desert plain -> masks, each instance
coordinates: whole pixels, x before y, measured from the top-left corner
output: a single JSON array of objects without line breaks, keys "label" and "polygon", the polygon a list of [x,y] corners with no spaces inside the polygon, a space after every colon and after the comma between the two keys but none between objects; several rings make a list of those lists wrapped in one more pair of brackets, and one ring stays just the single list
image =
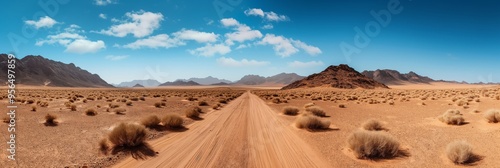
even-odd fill
[{"label": "desert plain", "polygon": [[[495,167],[500,164],[499,155],[500,123],[488,122],[485,116],[488,111],[500,109],[500,87],[489,85],[472,85],[435,83],[427,85],[406,85],[388,86],[393,89],[344,89],[322,88],[279,90],[274,87],[168,87],[146,88],[68,88],[20,86],[17,96],[17,162],[7,161],[7,152],[1,152],[1,167],[460,167],[464,166]],[[163,121],[154,126],[145,128],[145,145],[136,149],[114,150],[112,142],[104,140],[109,148],[103,152],[101,141],[108,138],[111,131],[121,123],[141,125],[146,118],[154,115],[161,119],[170,114],[176,114],[182,118],[182,126],[177,128],[165,128]],[[366,128],[366,121],[376,122],[383,132],[398,142],[398,154],[393,157],[368,158],[357,156],[349,144],[350,136],[355,132]],[[458,140],[465,141],[472,147],[473,159],[460,164],[453,163],[447,156],[447,144]],[[298,119],[304,116],[314,116],[328,125],[319,129],[297,126]],[[447,110],[458,110],[463,120],[458,125],[448,124],[439,119]],[[322,111],[323,115],[307,114],[306,106],[312,106]],[[188,117],[187,112],[196,107],[200,109],[198,117]],[[298,114],[292,115],[282,114],[285,108],[298,109]],[[5,93],[0,103],[1,110],[6,111],[7,101]],[[48,114],[55,117],[54,123],[46,123]],[[8,129],[0,129],[4,139]],[[1,149],[8,149],[7,143],[1,143]],[[2,128],[6,128],[7,123],[3,123]]]}]

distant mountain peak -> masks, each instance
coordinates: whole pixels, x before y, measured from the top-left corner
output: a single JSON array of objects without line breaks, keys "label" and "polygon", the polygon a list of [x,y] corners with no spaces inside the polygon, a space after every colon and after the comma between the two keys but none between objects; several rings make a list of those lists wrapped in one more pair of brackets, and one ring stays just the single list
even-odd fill
[{"label": "distant mountain peak", "polygon": [[[28,55],[20,59],[16,59],[16,81],[20,84],[40,86],[48,86],[71,87],[113,87],[102,79],[97,74],[93,74],[85,70],[78,67],[72,63],[67,64],[57,61],[51,60],[41,56]],[[4,82],[7,78],[5,73],[0,73],[0,82]],[[0,54],[0,62],[3,62],[7,58],[7,54]],[[6,72],[7,64],[0,64],[0,68]]]},{"label": "distant mountain peak", "polygon": [[283,89],[305,88],[322,87],[328,87],[348,89],[361,88],[369,89],[380,88],[388,88],[387,86],[363,75],[354,69],[349,66],[345,64],[341,64],[337,66],[330,66],[323,70],[322,72],[310,75],[303,79],[292,83],[282,88]]},{"label": "distant mountain peak", "polygon": [[362,74],[379,82],[386,84],[393,84],[414,83],[425,83],[427,84],[431,82],[432,82],[436,81],[426,76],[422,76],[412,71],[406,74],[402,74],[398,71],[396,70],[384,69],[382,70],[378,69],[374,71],[363,71]]}]

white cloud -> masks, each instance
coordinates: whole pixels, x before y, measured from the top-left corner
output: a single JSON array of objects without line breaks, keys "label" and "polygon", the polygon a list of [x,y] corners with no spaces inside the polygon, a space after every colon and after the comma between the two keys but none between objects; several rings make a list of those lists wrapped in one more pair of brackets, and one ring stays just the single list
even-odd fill
[{"label": "white cloud", "polygon": [[101,13],[100,15],[99,13],[99,17],[103,19],[107,19],[107,16],[105,14]]},{"label": "white cloud", "polygon": [[290,40],[293,42],[294,46],[298,47],[298,48],[302,49],[308,53],[308,54],[313,55],[321,54],[323,52],[317,47],[308,45],[305,43],[299,40]]},{"label": "white cloud", "polygon": [[239,25],[239,22],[233,18],[223,18],[225,19],[221,19],[221,22],[223,26],[228,27],[235,26]]},{"label": "white cloud", "polygon": [[94,4],[100,6],[105,6],[111,4],[116,4],[117,2],[117,0],[94,0]]},{"label": "white cloud", "polygon": [[211,25],[215,22],[213,20],[209,20],[207,23],[207,25]]},{"label": "white cloud", "polygon": [[186,44],[174,38],[170,38],[167,34],[160,34],[158,35],[152,36],[145,39],[140,39],[132,43],[124,45],[123,47],[125,48],[138,49],[143,47],[154,48],[167,48],[176,47],[181,45],[185,45]]},{"label": "white cloud", "polygon": [[189,30],[183,29],[179,31],[174,33],[172,35],[181,40],[192,40],[196,41],[200,43],[213,42],[217,41],[217,39],[219,35],[214,34],[213,32],[211,33],[201,32],[194,30]]},{"label": "white cloud", "polygon": [[232,52],[231,51],[230,47],[223,44],[217,44],[213,45],[209,43],[202,47],[198,48],[194,50],[188,50],[190,54],[195,55],[205,56],[207,57],[212,56],[216,54],[224,55],[230,52]]},{"label": "white cloud", "polygon": [[221,20],[221,23],[226,27],[234,27],[235,32],[225,34],[226,40],[226,44],[230,45],[234,45],[234,41],[240,42],[241,43],[249,40],[253,40],[258,38],[262,38],[262,36],[263,36],[261,32],[257,30],[252,30],[251,28],[244,24],[239,23],[238,21],[232,18],[226,18]]},{"label": "white cloud", "polygon": [[302,62],[298,61],[295,61],[293,62],[289,62],[288,65],[289,67],[296,68],[306,68],[318,66],[322,66],[323,64],[323,62],[319,61]]},{"label": "white cloud", "polygon": [[251,45],[241,44],[236,48],[237,50],[240,49],[251,47],[249,46]]},{"label": "white cloud", "polygon": [[104,58],[112,61],[124,60],[122,59],[128,58],[128,55],[109,55]]},{"label": "white cloud", "polygon": [[261,9],[256,8],[252,8],[244,11],[245,15],[250,16],[258,16],[265,19],[265,20],[270,21],[277,21],[275,22],[281,21],[285,21],[289,20],[287,16],[283,15],[275,14],[277,13],[270,11],[272,12],[265,12]]},{"label": "white cloud", "polygon": [[290,40],[282,36],[276,36],[273,34],[266,34],[266,36],[257,44],[265,45],[270,44],[268,45],[273,45],[273,49],[274,49],[276,54],[282,57],[287,57],[298,52],[299,50],[293,46]]},{"label": "white cloud", "polygon": [[101,40],[95,41],[91,41],[87,39],[88,38],[79,34],[85,32],[77,25],[72,24],[68,27],[64,29],[66,31],[61,33],[53,35],[49,35],[43,40],[39,40],[34,44],[37,46],[41,46],[45,44],[58,44],[62,46],[66,47],[65,52],[76,53],[80,54],[89,53],[94,53],[102,49],[106,49],[105,43]]},{"label": "white cloud", "polygon": [[267,24],[263,26],[262,29],[272,29],[275,27],[271,24]]},{"label": "white cloud", "polygon": [[40,19],[38,21],[30,20],[25,21],[25,24],[33,26],[37,29],[44,27],[50,28],[54,25],[58,23],[58,22],[51,18],[47,16],[43,16],[45,17],[40,17]]},{"label": "white cloud", "polygon": [[104,42],[100,40],[96,41],[91,41],[84,39],[78,39],[68,44],[66,48],[65,52],[76,53],[80,54],[89,53],[94,53],[102,49],[106,48],[106,47]]},{"label": "white cloud", "polygon": [[124,37],[129,34],[133,34],[134,36],[138,38],[147,36],[153,33],[153,31],[160,27],[160,23],[163,19],[163,14],[159,13],[146,12],[142,10],[138,12],[128,12],[124,15],[129,19],[121,21],[116,20],[112,22],[119,22],[120,24],[113,25],[107,30],[101,30],[96,33],[99,33],[119,37]]},{"label": "white cloud", "polygon": [[218,58],[217,61],[218,63],[224,66],[238,67],[249,66],[262,66],[270,64],[269,62],[264,61],[260,61],[243,59],[239,61],[232,58],[220,57],[222,58]]},{"label": "white cloud", "polygon": [[310,55],[314,55],[321,54],[322,52],[318,47],[312,46],[305,43],[299,40],[290,39],[282,36],[277,36],[273,34],[266,34],[266,36],[259,42],[256,44],[265,45],[272,45],[274,50],[276,54],[282,57],[287,57],[296,53],[301,49],[303,50]]}]

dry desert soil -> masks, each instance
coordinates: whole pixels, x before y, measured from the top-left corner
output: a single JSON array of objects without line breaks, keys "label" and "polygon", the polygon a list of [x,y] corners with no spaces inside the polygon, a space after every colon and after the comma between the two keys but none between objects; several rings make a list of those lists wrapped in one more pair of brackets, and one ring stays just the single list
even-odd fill
[{"label": "dry desert soil", "polygon": [[[20,89],[18,94],[17,131],[17,162],[7,161],[7,151],[0,152],[0,167],[461,167],[465,166],[482,167],[498,167],[500,154],[500,123],[489,123],[484,117],[485,113],[492,109],[500,109],[500,88],[492,86],[445,86],[437,84],[434,86],[389,86],[394,89],[382,89],[366,90],[362,89],[346,90],[325,88],[282,90],[259,88],[232,88],[228,87],[198,88],[140,88],[132,89],[46,88],[36,87]],[[147,149],[104,155],[99,150],[99,141],[104,138],[121,122],[137,123],[146,116],[155,115],[161,118],[170,113],[179,114],[184,120],[184,129],[147,129]],[[358,159],[348,146],[348,137],[357,130],[361,129],[363,123],[372,118],[382,123],[386,129],[384,132],[394,137],[400,144],[400,150],[405,153],[392,158]],[[326,114],[319,119],[331,122],[328,128],[318,130],[300,129],[295,126],[295,121],[306,112],[304,105],[310,103],[323,110]],[[464,165],[456,165],[448,159],[446,153],[446,145],[457,140],[466,140],[472,147],[475,158]],[[464,121],[462,125],[449,125],[442,122],[437,118],[451,108],[459,110]],[[184,111],[192,107],[200,107],[203,112],[198,119],[185,118]],[[49,113],[57,116],[57,125],[44,125],[44,117]],[[289,106],[299,108],[299,115],[283,115],[282,109]],[[7,110],[6,95],[2,95],[0,106],[3,112]],[[7,124],[1,122],[0,131],[4,139],[7,134]],[[86,109],[95,109],[98,113],[92,117],[85,114]],[[0,149],[7,149],[6,143],[0,143]],[[209,106],[199,106],[201,101],[205,101]],[[156,108],[154,103],[165,103]],[[124,112],[115,112],[117,108]],[[74,104],[75,110],[70,109]],[[221,106],[214,109],[217,104]]]}]

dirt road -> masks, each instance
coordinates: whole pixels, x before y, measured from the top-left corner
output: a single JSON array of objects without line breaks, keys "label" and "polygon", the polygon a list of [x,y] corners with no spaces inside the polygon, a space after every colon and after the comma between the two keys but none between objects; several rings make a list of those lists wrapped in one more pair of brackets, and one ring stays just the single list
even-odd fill
[{"label": "dirt road", "polygon": [[145,160],[136,160],[130,157],[113,166],[115,167],[271,167],[275,168],[282,167],[330,167],[323,161],[322,157],[310,148],[309,145],[294,133],[290,125],[285,123],[279,118],[280,116],[271,110],[264,101],[249,92],[247,92],[222,109],[205,115],[203,120],[194,123],[188,126],[189,130],[166,137],[155,140],[150,142],[153,149],[159,153],[156,157]]}]

